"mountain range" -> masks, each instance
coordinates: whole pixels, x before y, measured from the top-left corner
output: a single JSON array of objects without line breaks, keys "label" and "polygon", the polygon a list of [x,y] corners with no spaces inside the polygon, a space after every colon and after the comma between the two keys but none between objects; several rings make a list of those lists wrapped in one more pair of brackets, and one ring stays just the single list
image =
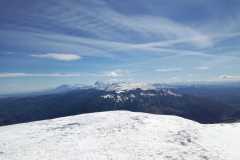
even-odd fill
[{"label": "mountain range", "polygon": [[96,82],[93,86],[77,85],[63,85],[51,90],[30,94],[6,97],[0,99],[0,125],[6,125],[54,118],[80,114],[104,111],[125,110],[136,112],[141,112],[168,115],[175,115],[196,121],[202,123],[212,123],[235,122],[240,120],[240,90],[237,90],[236,86],[231,87],[231,85],[223,87],[222,85],[217,86],[209,85],[182,85],[184,86],[176,85],[150,84],[146,83],[128,83],[124,82],[118,83],[110,83]]}]

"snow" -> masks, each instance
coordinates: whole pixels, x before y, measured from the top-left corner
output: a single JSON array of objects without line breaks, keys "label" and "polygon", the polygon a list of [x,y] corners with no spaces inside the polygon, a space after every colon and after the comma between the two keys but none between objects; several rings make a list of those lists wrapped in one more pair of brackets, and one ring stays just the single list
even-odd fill
[{"label": "snow", "polygon": [[[122,93],[133,90],[137,89],[141,89],[143,91],[154,90],[158,90],[159,92],[158,94],[162,96],[170,96],[181,97],[182,95],[175,93],[168,88],[164,88],[163,86],[155,85],[157,84],[143,83],[124,82],[112,83],[106,83],[97,81],[93,86],[85,86],[80,84],[70,85],[62,85],[51,91],[50,93],[60,93],[74,90],[81,89],[95,89],[107,91],[114,91],[115,93],[120,95]],[[114,95],[105,95],[101,97],[105,99],[113,99],[115,98]],[[150,93],[142,93],[139,95],[144,96],[156,96],[156,94]],[[123,101],[119,99],[117,99],[120,101]]]},{"label": "snow", "polygon": [[156,94],[150,93],[140,93],[141,96],[156,96]]},{"label": "snow", "polygon": [[102,98],[107,99],[113,99],[114,97],[114,95],[108,94],[101,96]]},{"label": "snow", "polygon": [[[226,154],[229,160],[236,160],[240,159],[240,154],[239,149],[240,143],[239,139],[240,131],[240,123],[236,123],[234,124],[230,124],[212,125],[208,125],[208,127],[204,130],[209,134],[203,134],[204,138],[204,143],[215,143],[216,141],[220,141],[218,142],[221,143],[222,151],[228,153]],[[202,131],[204,131],[203,129]]]},{"label": "snow", "polygon": [[126,96],[120,95],[116,94],[118,95],[107,94],[100,97],[103,97],[101,98],[107,99],[111,99],[118,103],[121,102],[127,101],[129,98]]},{"label": "snow", "polygon": [[95,84],[95,88],[102,90],[109,91],[115,91],[117,93],[121,93],[127,91],[136,89],[141,88],[139,89],[146,90],[155,89],[155,88],[152,84],[144,83],[136,83],[124,82],[114,83],[110,83],[96,82]]},{"label": "snow", "polygon": [[167,90],[167,94],[173,96],[177,97],[181,97],[182,95],[175,93],[170,90]]},{"label": "snow", "polygon": [[238,138],[240,134],[240,124],[225,124],[205,125],[178,117],[174,116],[157,115],[142,113],[136,113],[125,111],[112,111],[110,112],[105,112],[79,115],[55,119],[15,125],[0,127],[0,159],[4,160],[93,160],[152,160],[156,159],[163,160],[240,160],[240,155],[238,149],[240,142]]},{"label": "snow", "polygon": [[130,98],[135,98],[137,97],[133,94],[130,94]]}]

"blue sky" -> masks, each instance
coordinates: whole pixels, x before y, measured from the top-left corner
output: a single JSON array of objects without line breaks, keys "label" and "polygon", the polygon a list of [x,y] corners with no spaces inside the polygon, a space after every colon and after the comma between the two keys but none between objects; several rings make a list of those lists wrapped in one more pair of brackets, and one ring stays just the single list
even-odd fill
[{"label": "blue sky", "polygon": [[240,0],[200,0],[196,1],[190,0],[174,0],[170,1],[162,0],[86,0],[70,0],[66,1],[52,0],[23,0],[0,0],[0,94],[39,90],[53,87],[63,84],[91,84],[98,80],[107,81],[160,82],[164,83],[206,81],[233,81],[240,80]]}]

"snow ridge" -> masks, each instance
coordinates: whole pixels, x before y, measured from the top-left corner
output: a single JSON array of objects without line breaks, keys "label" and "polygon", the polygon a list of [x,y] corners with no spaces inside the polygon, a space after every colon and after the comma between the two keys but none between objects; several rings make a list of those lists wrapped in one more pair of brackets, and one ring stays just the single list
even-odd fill
[{"label": "snow ridge", "polygon": [[62,160],[77,160],[75,159],[88,160],[94,159],[103,160],[154,160],[154,159],[169,160],[238,160],[240,155],[237,149],[240,143],[237,140],[240,133],[240,124],[230,124],[204,125],[175,116],[157,115],[142,113],[136,113],[124,111],[113,111],[111,112],[106,112],[87,114],[42,121],[16,125],[0,127],[0,159],[9,160],[17,160],[21,159],[28,160],[51,160],[55,159]]}]

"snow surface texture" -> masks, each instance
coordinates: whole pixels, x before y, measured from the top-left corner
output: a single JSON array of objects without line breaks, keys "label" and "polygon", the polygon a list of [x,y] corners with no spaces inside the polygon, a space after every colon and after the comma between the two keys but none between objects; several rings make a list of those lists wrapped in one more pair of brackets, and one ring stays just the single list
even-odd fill
[{"label": "snow surface texture", "polygon": [[155,115],[143,113],[136,113],[124,111],[114,111],[112,112],[106,112],[87,114],[29,123],[0,127],[0,159],[3,160],[240,160],[240,155],[238,148],[240,145],[239,137],[240,133],[240,124],[226,124],[204,125],[188,120],[174,116],[159,115]]}]

